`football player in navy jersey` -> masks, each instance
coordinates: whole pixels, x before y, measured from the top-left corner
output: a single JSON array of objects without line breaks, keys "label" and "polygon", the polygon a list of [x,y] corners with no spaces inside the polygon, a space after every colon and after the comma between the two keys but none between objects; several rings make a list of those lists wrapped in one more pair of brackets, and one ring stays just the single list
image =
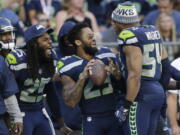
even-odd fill
[{"label": "football player in navy jersey", "polygon": [[[83,119],[83,135],[119,135],[121,130],[118,124],[118,122],[115,118],[114,113],[115,107],[117,103],[118,93],[113,87],[112,82],[112,78],[116,78],[116,75],[119,74],[117,68],[112,68],[115,69],[109,73],[112,73],[108,75],[104,83],[100,86],[95,85],[88,76],[88,70],[94,63],[94,59],[98,59],[102,61],[107,67],[114,67],[113,60],[115,63],[116,56],[107,48],[97,48],[95,39],[94,34],[90,28],[85,24],[80,24],[75,25],[71,30],[68,35],[68,42],[73,45],[76,51],[76,54],[62,58],[58,61],[57,66],[57,73],[60,78],[61,82],[63,85],[63,95],[65,103],[71,107],[75,107],[78,103],[81,108]],[[111,60],[107,60],[110,58]]]},{"label": "football player in navy jersey", "polygon": [[[81,120],[82,122],[80,107],[77,105],[76,107],[72,108],[68,106],[64,103],[64,101],[62,97],[62,84],[58,82],[55,81],[55,86],[59,94],[61,103],[61,113],[64,120],[68,127],[69,127],[73,130],[73,134],[78,133],[76,134],[81,134]],[[58,35],[58,47],[54,48],[54,52],[55,51],[57,56],[59,59],[63,57],[71,55],[75,53],[74,50],[70,44],[69,44],[67,39],[69,31],[77,24],[71,21],[68,21],[64,23],[61,28]]]},{"label": "football player in navy jersey", "polygon": [[[21,110],[25,113],[24,122],[24,128],[23,135],[35,135],[33,134],[42,135],[55,135],[55,133],[51,120],[48,115],[44,107],[43,102],[43,97],[44,91],[48,86],[48,91],[52,91],[50,92],[53,93],[53,87],[49,86],[49,83],[53,75],[55,70],[52,49],[52,42],[49,34],[54,30],[45,28],[41,25],[33,25],[26,30],[25,33],[26,49],[17,49],[10,52],[6,57],[10,68],[14,74],[20,90],[20,92],[18,95],[18,99]],[[54,96],[55,104],[59,104]],[[63,123],[62,126],[66,126]],[[56,110],[57,112],[60,110]]]},{"label": "football player in navy jersey", "polygon": [[[1,18],[0,16],[0,88],[1,86],[0,95],[0,134],[3,135],[8,135],[10,134],[8,130],[12,129],[11,130],[11,134],[13,134],[20,135],[22,132],[23,124],[23,117],[20,111],[17,100],[15,94],[18,93],[18,88],[15,80],[13,75],[8,68],[6,64],[4,56],[5,56],[4,48],[10,50],[14,48],[15,44],[14,39],[15,41],[14,31],[14,27],[12,26],[10,21],[6,18]],[[9,112],[7,113],[11,116],[10,117],[4,116],[5,112]],[[5,118],[9,124],[6,125],[3,119],[4,118]]]},{"label": "football player in navy jersey", "polygon": [[165,99],[165,95],[164,90],[160,82],[161,76],[163,76],[161,69],[164,71],[170,67],[163,66],[168,63],[167,56],[163,47],[159,32],[154,26],[143,26],[139,25],[139,20],[137,12],[135,8],[131,2],[124,2],[117,7],[112,13],[112,19],[114,22],[115,26],[118,36],[118,41],[122,63],[124,68],[123,77],[126,81],[126,93],[124,97],[120,101],[117,107],[115,114],[121,124],[125,135],[136,135],[134,134],[143,135],[155,135],[156,128],[158,119],[160,114],[161,107],[163,106]]}]

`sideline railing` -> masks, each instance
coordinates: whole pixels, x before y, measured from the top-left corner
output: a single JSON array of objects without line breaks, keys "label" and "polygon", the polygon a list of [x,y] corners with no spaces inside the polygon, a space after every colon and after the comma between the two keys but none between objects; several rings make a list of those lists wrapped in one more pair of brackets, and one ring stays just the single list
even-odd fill
[{"label": "sideline railing", "polygon": [[[118,47],[118,43],[116,42],[97,42],[97,46],[104,47],[102,46],[109,47]],[[164,42],[162,43],[166,46],[171,45],[179,46],[180,45],[180,41],[176,42]],[[20,47],[25,46],[25,43],[23,43],[18,45],[17,44],[18,48],[22,48]],[[54,48],[55,47],[58,47],[58,43],[56,42],[52,44]]]}]

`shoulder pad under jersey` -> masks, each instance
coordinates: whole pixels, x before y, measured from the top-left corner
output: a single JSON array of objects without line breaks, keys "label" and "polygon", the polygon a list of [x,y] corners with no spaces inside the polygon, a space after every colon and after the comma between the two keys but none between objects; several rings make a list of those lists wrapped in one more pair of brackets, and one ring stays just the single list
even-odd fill
[{"label": "shoulder pad under jersey", "polygon": [[120,33],[118,36],[118,44],[121,45],[125,45],[128,44],[126,45],[133,44],[134,44],[138,42],[138,39],[133,31],[129,30],[124,30],[121,32]]}]

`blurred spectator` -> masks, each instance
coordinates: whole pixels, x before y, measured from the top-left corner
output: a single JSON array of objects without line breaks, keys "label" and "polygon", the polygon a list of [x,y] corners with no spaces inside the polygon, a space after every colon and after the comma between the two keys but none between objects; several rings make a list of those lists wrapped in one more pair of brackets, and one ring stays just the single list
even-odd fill
[{"label": "blurred spectator", "polygon": [[113,26],[113,22],[111,21],[111,17],[112,11],[116,8],[119,3],[119,0],[117,0],[109,2],[106,6],[106,19],[107,29],[101,31],[101,41],[104,42],[117,42],[117,35]]},{"label": "blurred spectator", "polygon": [[[55,20],[50,19],[46,14],[42,13],[38,13],[36,16],[37,24],[39,24],[47,28],[53,28],[54,29],[53,25],[53,21]],[[50,35],[53,43],[56,42],[57,42],[57,34],[56,36],[55,32],[54,32]]]},{"label": "blurred spectator", "polygon": [[7,8],[14,11],[18,16],[19,14],[20,21],[21,19],[24,23],[25,22],[26,16],[25,7],[25,3],[30,0],[1,0],[0,3],[0,7],[3,8]]},{"label": "blurred spectator", "polygon": [[174,8],[175,10],[180,11],[180,0],[175,0],[174,4]]},{"label": "blurred spectator", "polygon": [[108,28],[104,30],[101,31],[101,41],[104,42],[117,42],[117,35],[114,28],[114,27],[112,22],[112,25]]},{"label": "blurred spectator", "polygon": [[151,11],[153,10],[153,9],[149,3],[145,0],[130,0],[135,6],[139,15],[140,19],[140,23],[141,22],[143,21],[145,16]]},{"label": "blurred spectator", "polygon": [[38,22],[38,24],[39,24],[47,28],[51,27],[50,26],[50,21],[49,17],[45,14],[41,13],[38,13],[36,18]]},{"label": "blurred spectator", "polygon": [[32,0],[28,3],[27,8],[29,19],[32,25],[33,24],[37,24],[36,15],[39,12],[41,12],[45,14],[50,18],[55,16],[57,12],[61,9],[61,5],[59,0]]},{"label": "blurred spectator", "polygon": [[97,20],[97,22],[99,26],[100,30],[106,28],[105,26],[106,24],[106,13],[105,15],[106,11],[106,5],[108,4],[109,0],[87,0],[88,8],[88,10],[94,14]]},{"label": "blurred spectator", "polygon": [[[162,40],[165,42],[177,42],[176,26],[173,19],[171,15],[165,13],[161,13],[157,19],[157,25],[156,23],[158,30],[159,28],[160,33],[162,37]],[[167,47],[168,55],[170,56],[169,59],[172,60],[174,59],[174,55],[175,57],[178,52],[178,47],[174,45],[172,46],[173,45],[168,45]]]},{"label": "blurred spectator", "polygon": [[99,30],[96,20],[95,16],[90,12],[86,11],[83,10],[84,4],[84,0],[63,0],[62,2],[62,6],[63,10],[58,12],[56,18],[57,27],[56,28],[56,33],[58,33],[61,27],[64,23],[66,21],[72,21],[76,23],[81,22],[87,23],[93,30],[95,32],[99,32]]},{"label": "blurred spectator", "polygon": [[20,19],[24,22],[26,22],[27,17],[27,13],[25,7],[26,9],[26,3],[27,5],[26,1],[28,0],[19,0],[17,1],[18,5],[18,11],[17,11]]},{"label": "blurred spectator", "polygon": [[175,0],[158,0],[158,9],[151,12],[145,17],[143,24],[154,25],[155,25],[155,24],[160,13],[166,13],[172,15],[173,18],[175,22],[176,26],[177,33],[180,34],[180,12],[179,12],[175,10],[173,10],[173,3],[174,5],[173,1]]},{"label": "blurred spectator", "polygon": [[0,1],[1,7],[1,8],[5,8],[14,9],[14,6],[17,0],[2,0]]}]

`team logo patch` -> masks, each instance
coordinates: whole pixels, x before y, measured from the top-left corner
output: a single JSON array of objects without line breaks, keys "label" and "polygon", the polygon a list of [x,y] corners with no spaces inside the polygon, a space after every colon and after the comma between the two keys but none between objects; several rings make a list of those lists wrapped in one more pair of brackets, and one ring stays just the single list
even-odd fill
[{"label": "team logo patch", "polygon": [[137,15],[137,11],[136,13],[135,9],[119,9],[119,8],[115,10],[115,12],[117,15],[124,16],[136,16]]},{"label": "team logo patch", "polygon": [[116,15],[122,16],[126,16],[127,18],[127,16],[132,17],[133,16],[137,16],[137,12],[135,6],[125,6],[119,5],[118,8],[116,8],[114,12],[115,12]]},{"label": "team logo patch", "polygon": [[45,27],[41,25],[37,25],[36,28],[38,30],[42,28],[43,28]]},{"label": "team logo patch", "polygon": [[9,64],[17,64],[17,62],[16,57],[12,54],[8,54],[6,58]]}]

